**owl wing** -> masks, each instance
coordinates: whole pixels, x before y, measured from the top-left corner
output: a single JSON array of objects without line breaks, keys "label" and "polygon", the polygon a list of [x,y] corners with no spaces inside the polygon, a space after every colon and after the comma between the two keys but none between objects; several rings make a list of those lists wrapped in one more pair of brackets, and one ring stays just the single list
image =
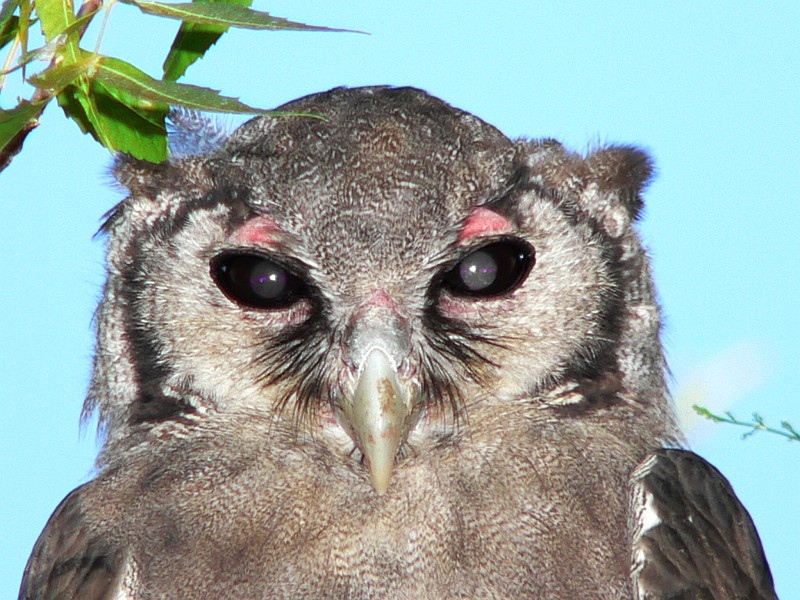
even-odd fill
[{"label": "owl wing", "polygon": [[114,547],[105,540],[90,536],[87,531],[81,499],[85,486],[81,486],[70,493],[57,507],[37,540],[24,572],[18,598],[22,600],[46,600],[67,599],[96,600],[123,600],[129,597],[123,588],[123,583],[127,560],[125,551],[118,547]]},{"label": "owl wing", "polygon": [[750,516],[736,496],[729,482],[718,470],[698,455],[686,450],[662,449],[649,455],[634,471],[632,476],[631,519],[630,527],[633,534],[633,557],[632,572],[634,595],[638,600],[673,599],[776,599],[772,576],[757,532]]}]

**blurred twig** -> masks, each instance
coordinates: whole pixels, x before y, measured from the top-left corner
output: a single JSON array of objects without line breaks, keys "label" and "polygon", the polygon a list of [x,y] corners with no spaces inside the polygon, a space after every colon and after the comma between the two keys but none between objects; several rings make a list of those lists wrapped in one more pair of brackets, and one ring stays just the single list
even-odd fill
[{"label": "blurred twig", "polygon": [[800,433],[786,420],[781,421],[780,428],[771,427],[766,424],[764,418],[757,413],[753,413],[752,417],[752,421],[742,421],[738,419],[730,412],[726,411],[723,416],[715,414],[706,408],[698,405],[692,405],[696,413],[708,419],[718,423],[725,423],[748,428],[749,430],[742,435],[742,439],[745,439],[760,431],[764,431],[785,437],[790,441],[800,441]]}]

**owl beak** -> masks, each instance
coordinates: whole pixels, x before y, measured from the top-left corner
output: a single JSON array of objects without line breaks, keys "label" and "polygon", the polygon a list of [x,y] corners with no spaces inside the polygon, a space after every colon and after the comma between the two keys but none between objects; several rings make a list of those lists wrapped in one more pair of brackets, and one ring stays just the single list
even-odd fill
[{"label": "owl beak", "polygon": [[379,347],[373,347],[362,362],[352,401],[344,407],[345,416],[352,429],[355,441],[363,453],[368,464],[372,484],[378,495],[382,495],[387,491],[398,448],[407,435],[410,410],[410,400],[398,380],[396,368],[386,351]]}]

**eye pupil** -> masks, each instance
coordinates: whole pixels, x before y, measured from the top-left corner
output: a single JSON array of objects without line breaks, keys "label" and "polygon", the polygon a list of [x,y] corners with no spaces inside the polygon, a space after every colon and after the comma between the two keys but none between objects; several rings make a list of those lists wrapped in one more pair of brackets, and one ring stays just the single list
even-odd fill
[{"label": "eye pupil", "polygon": [[494,297],[510,293],[520,285],[527,276],[535,261],[533,247],[520,240],[504,240],[489,244],[468,254],[444,275],[443,286],[454,295],[470,297]]},{"label": "eye pupil", "polygon": [[459,274],[464,286],[471,291],[479,291],[491,286],[498,276],[498,267],[497,263],[490,253],[480,250],[471,254],[460,263],[459,270]]},{"label": "eye pupil", "polygon": [[302,280],[281,263],[256,254],[230,252],[217,255],[211,262],[211,275],[218,287],[230,300],[245,307],[261,309],[277,309],[289,307],[306,294],[306,288]]},{"label": "eye pupil", "polygon": [[287,272],[280,266],[265,260],[258,263],[254,266],[250,276],[250,287],[257,296],[264,299],[278,299],[285,291],[289,280]]}]

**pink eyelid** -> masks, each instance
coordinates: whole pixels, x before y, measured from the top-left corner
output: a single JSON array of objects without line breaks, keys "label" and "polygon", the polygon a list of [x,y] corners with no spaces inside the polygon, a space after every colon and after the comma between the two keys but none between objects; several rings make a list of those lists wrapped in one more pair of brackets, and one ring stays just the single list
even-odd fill
[{"label": "pink eyelid", "polygon": [[255,217],[247,222],[234,232],[233,237],[236,242],[269,247],[273,247],[277,245],[279,237],[282,232],[281,228],[275,220],[267,217]]},{"label": "pink eyelid", "polygon": [[458,239],[458,243],[463,243],[468,241],[483,234],[490,233],[502,233],[512,231],[512,224],[508,219],[497,213],[489,209],[483,207],[479,207],[472,210],[459,233]]}]

